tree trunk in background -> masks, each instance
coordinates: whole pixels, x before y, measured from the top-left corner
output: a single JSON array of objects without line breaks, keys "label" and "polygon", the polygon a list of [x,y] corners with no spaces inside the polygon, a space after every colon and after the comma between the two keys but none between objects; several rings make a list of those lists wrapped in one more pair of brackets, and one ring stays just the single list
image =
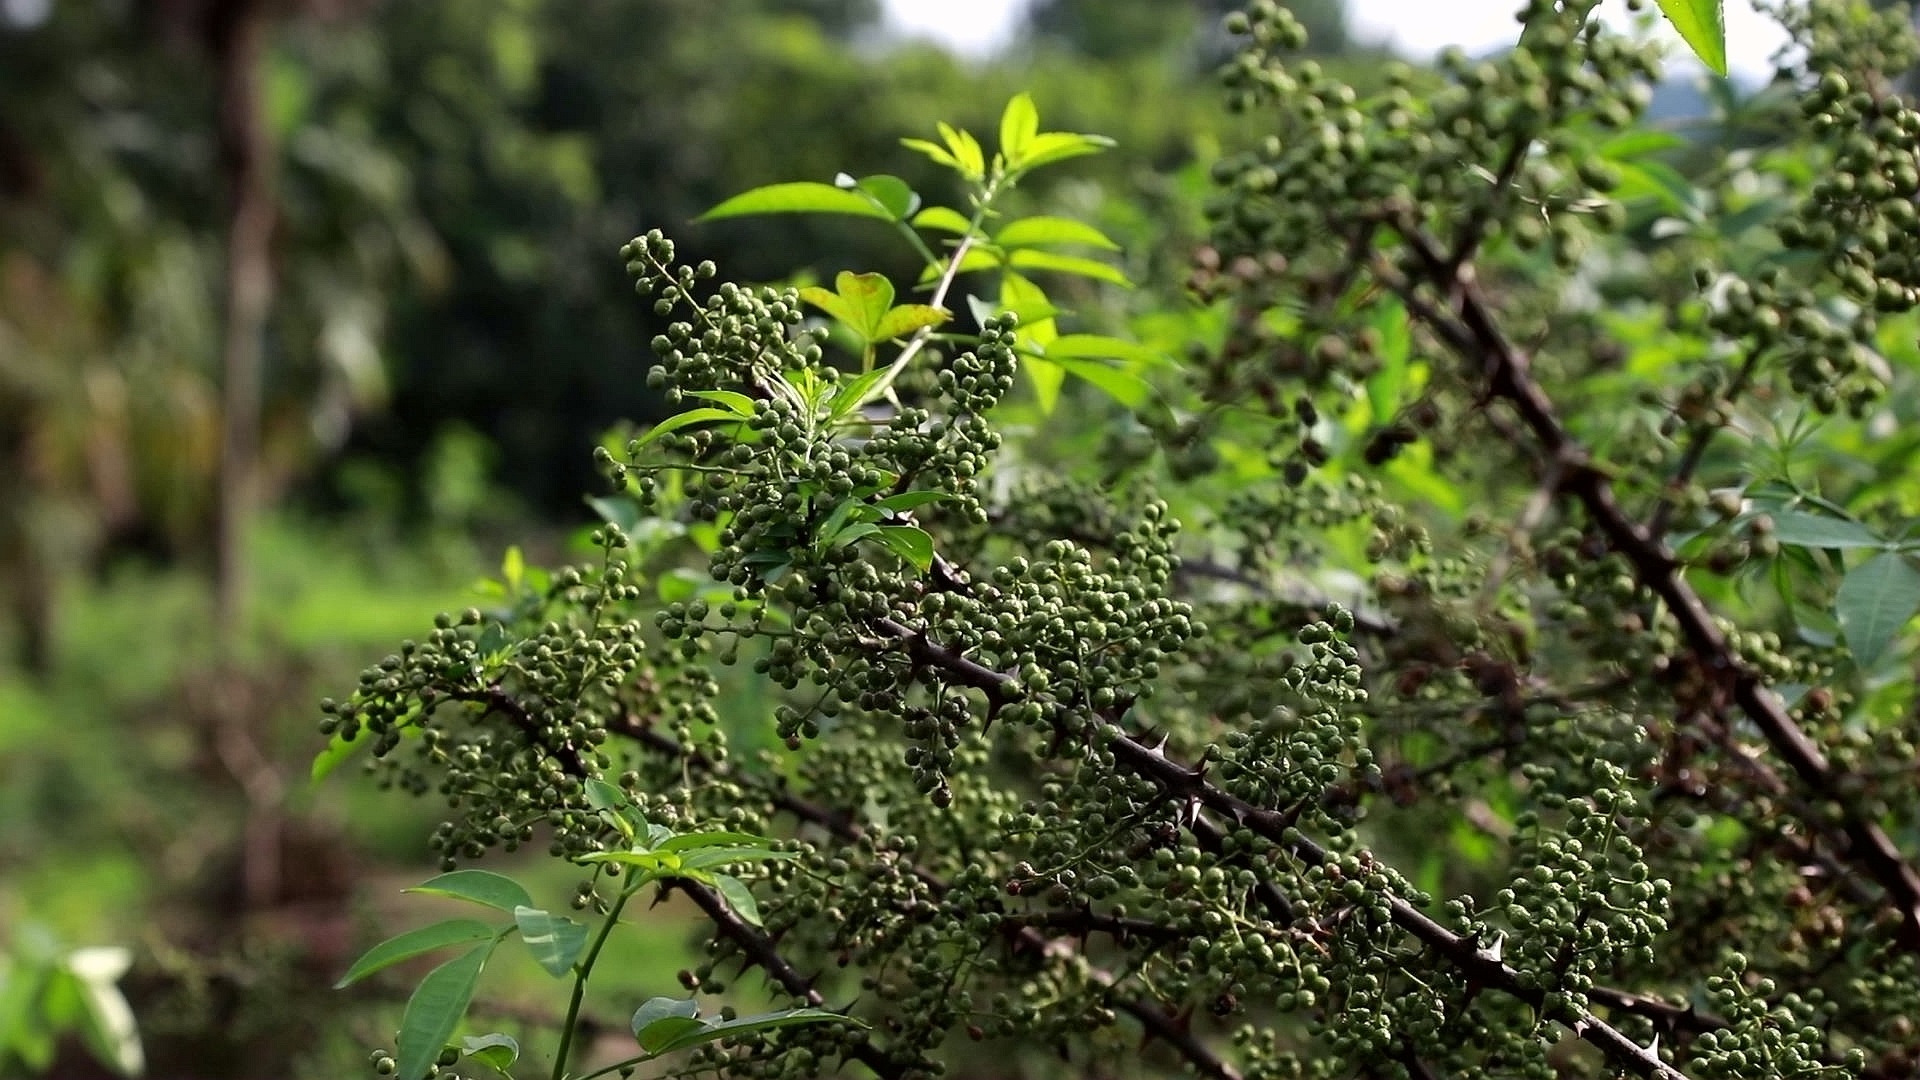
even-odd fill
[{"label": "tree trunk in background", "polygon": [[267,0],[218,0],[208,11],[207,29],[217,68],[218,150],[232,201],[226,272],[224,345],[222,358],[223,420],[215,559],[215,632],[223,659],[231,655],[243,630],[248,589],[247,537],[254,506],[261,404],[264,337],[274,289],[270,244],[275,220],[272,138],[265,113],[261,81],[270,21]]},{"label": "tree trunk in background", "polygon": [[271,759],[263,751],[254,729],[259,714],[247,695],[239,655],[246,627],[249,585],[248,534],[255,506],[266,328],[274,293],[271,241],[275,223],[274,148],[266,114],[262,80],[271,21],[268,0],[217,0],[208,7],[206,28],[217,70],[218,135],[221,164],[232,200],[225,288],[225,321],[222,363],[222,432],[215,565],[216,699],[205,714],[214,751],[242,789],[248,805],[242,843],[243,896],[247,910],[265,909],[279,891],[283,785]]}]

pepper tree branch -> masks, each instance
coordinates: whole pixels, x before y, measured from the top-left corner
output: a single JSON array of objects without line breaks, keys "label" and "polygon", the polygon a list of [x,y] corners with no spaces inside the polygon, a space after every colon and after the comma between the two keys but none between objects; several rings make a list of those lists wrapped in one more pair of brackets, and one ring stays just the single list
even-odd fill
[{"label": "pepper tree branch", "polygon": [[[1452,318],[1424,320],[1459,356],[1482,366],[1489,396],[1509,403],[1561,476],[1557,493],[1578,503],[1615,551],[1628,560],[1638,581],[1669,609],[1701,673],[1715,682],[1720,699],[1732,702],[1762,733],[1768,743],[1815,796],[1840,809],[1838,827],[1846,841],[1844,854],[1882,886],[1901,921],[1900,939],[1904,947],[1920,952],[1920,876],[1879,824],[1866,818],[1845,794],[1843,780],[1813,740],[1796,724],[1781,701],[1768,690],[1764,678],[1737,655],[1699,594],[1685,580],[1678,561],[1659,536],[1643,528],[1619,505],[1611,481],[1560,421],[1551,399],[1531,374],[1529,358],[1504,335],[1485,296],[1469,274],[1449,270],[1450,263],[1418,226],[1403,222],[1399,233],[1447,306]],[[1404,280],[1398,290],[1404,300],[1419,299]]]},{"label": "pepper tree branch", "polygon": [[[1109,995],[1111,1006],[1135,1018],[1149,1035],[1171,1046],[1198,1074],[1216,1080],[1241,1080],[1241,1073],[1193,1034],[1190,1027],[1156,1002],[1116,994],[1120,978],[1098,967],[1088,966],[1083,974]],[[1141,919],[1118,919],[1086,911],[1046,911],[1029,916],[1010,915],[999,922],[1011,948],[1041,956],[1060,955],[1060,948],[1042,931],[1062,931],[1082,937],[1092,932],[1105,932],[1119,939],[1129,936],[1158,939],[1170,933],[1170,929]],[[775,807],[844,841],[856,841],[866,832],[859,824],[843,814],[796,795],[781,785],[763,784]],[[702,772],[717,773],[720,768],[704,755],[655,730],[649,722],[628,714],[610,728],[656,755],[685,762]],[[922,867],[909,864],[909,870],[937,899],[950,891],[947,882]]]},{"label": "pepper tree branch", "polygon": [[[1687,1080],[1682,1073],[1585,1008],[1564,1001],[1548,1008],[1546,991],[1526,986],[1521,973],[1469,938],[1448,929],[1399,896],[1388,897],[1391,920],[1477,985],[1502,991],[1562,1023],[1623,1070],[1650,1080]],[[1202,771],[1182,764],[1125,732],[1114,716],[1102,715],[1106,748],[1114,753],[1117,764],[1135,775],[1154,781],[1163,791],[1249,829],[1311,866],[1324,866],[1332,859],[1326,849],[1294,828],[1294,815],[1256,806],[1207,781]],[[895,620],[883,617],[872,624],[921,665],[939,669],[955,682],[979,690],[994,710],[1017,699],[1012,677],[993,670]]]}]

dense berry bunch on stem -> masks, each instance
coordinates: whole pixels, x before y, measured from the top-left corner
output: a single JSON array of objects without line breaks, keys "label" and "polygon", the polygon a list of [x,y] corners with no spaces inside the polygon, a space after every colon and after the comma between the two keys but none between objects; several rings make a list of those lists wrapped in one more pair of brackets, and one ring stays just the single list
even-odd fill
[{"label": "dense berry bunch on stem", "polygon": [[[584,867],[579,905],[616,911],[642,872],[710,917],[708,953],[681,981],[698,996],[772,991],[780,1004],[845,1011],[851,1022],[760,1028],[695,1050],[695,1070],[801,1078],[841,1068],[915,1077],[1018,1060],[1034,1074],[1158,1074],[1178,1065],[1206,1077],[1903,1076],[1920,1064],[1920,797],[1909,640],[1920,583],[1901,532],[1920,512],[1871,454],[1834,468],[1861,433],[1911,422],[1920,361],[1890,343],[1915,337],[1920,118],[1888,82],[1914,58],[1911,37],[1862,7],[1829,3],[1785,16],[1808,50],[1781,74],[1770,120],[1794,134],[1780,149],[1712,150],[1692,182],[1652,154],[1677,148],[1639,123],[1659,64],[1652,48],[1603,29],[1588,2],[1530,4],[1519,48],[1499,59],[1393,71],[1371,97],[1289,54],[1303,35],[1282,7],[1262,0],[1230,24],[1249,44],[1226,72],[1230,103],[1269,122],[1264,141],[1216,165],[1211,235],[1189,284],[1226,328],[1147,392],[1085,357],[1125,355],[1096,335],[1063,335],[1032,270],[1099,271],[1022,245],[1088,237],[1055,217],[998,223],[997,199],[1036,164],[1096,148],[1088,137],[1044,132],[1017,98],[991,160],[967,132],[910,144],[975,184],[974,213],[932,216],[892,177],[781,189],[779,205],[887,217],[928,257],[932,303],[895,306],[890,282],[844,273],[834,292],[720,285],[653,232],[622,252],[667,327],[647,382],[682,412],[600,459],[612,482],[596,564],[539,575],[512,566],[496,610],[454,617],[369,672],[351,701],[329,704],[328,733],[369,742],[382,777],[450,805],[434,845],[451,866],[537,838]],[[1037,425],[1021,381],[1051,410],[1063,370],[1087,381],[1111,456],[1080,470],[1041,468],[1066,410]],[[781,839],[697,865],[662,861],[675,836]],[[961,333],[943,305],[955,283],[992,271],[1002,283]],[[817,307],[860,342],[854,370],[810,311]]]}]

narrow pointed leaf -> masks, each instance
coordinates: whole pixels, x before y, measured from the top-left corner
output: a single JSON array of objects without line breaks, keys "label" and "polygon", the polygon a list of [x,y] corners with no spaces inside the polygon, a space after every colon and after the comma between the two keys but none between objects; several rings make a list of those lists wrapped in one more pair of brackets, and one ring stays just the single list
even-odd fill
[{"label": "narrow pointed leaf", "polygon": [[396,936],[373,947],[360,957],[334,985],[336,989],[343,988],[390,966],[441,948],[488,939],[496,935],[497,929],[479,921],[470,919],[453,919],[418,928]]},{"label": "narrow pointed leaf", "polygon": [[1097,361],[1056,356],[1049,347],[1048,359],[1072,375],[1091,384],[1121,404],[1135,409],[1145,403],[1153,392],[1147,383],[1135,376]]},{"label": "narrow pointed leaf", "polygon": [[934,552],[930,535],[917,527],[902,525],[879,526],[874,537],[876,541],[923,572],[930,569]]},{"label": "narrow pointed leaf", "polygon": [[688,853],[683,857],[683,864],[687,869],[710,870],[725,866],[756,862],[795,860],[800,856],[796,852],[782,851],[761,847],[724,847],[705,849]]},{"label": "narrow pointed leaf", "polygon": [[427,975],[409,998],[402,1019],[397,1048],[398,1066],[395,1073],[396,1080],[422,1080],[449,1041],[470,1004],[480,975],[492,950],[492,945],[481,945],[443,964]]},{"label": "narrow pointed leaf", "polygon": [[848,1021],[849,1018],[837,1013],[815,1008],[801,1008],[751,1016],[742,1016],[730,1021],[710,1020],[673,1038],[653,1052],[662,1054],[677,1051],[721,1039],[733,1038],[752,1033],[805,1024]]},{"label": "narrow pointed leaf", "polygon": [[542,968],[557,979],[569,973],[587,942],[589,928],[571,919],[553,915],[545,910],[521,906],[515,910],[514,916],[521,938]]},{"label": "narrow pointed leaf", "polygon": [[784,213],[832,213],[891,220],[888,211],[863,194],[816,182],[789,182],[756,188],[725,200],[695,220],[704,221],[759,214]]},{"label": "narrow pointed leaf", "polygon": [[904,146],[922,153],[938,164],[958,170],[962,168],[960,162],[944,148],[927,140],[904,137],[901,141]]},{"label": "narrow pointed leaf", "polygon": [[[764,846],[768,841],[766,837],[746,833],[726,831],[709,831],[679,834],[659,845],[658,850],[669,852],[683,852],[707,848],[726,846]],[[863,504],[854,503],[856,508]]]},{"label": "narrow pointed leaf", "polygon": [[963,175],[970,180],[984,179],[986,172],[985,157],[977,139],[969,132],[955,128],[944,122],[938,122],[937,127],[948,149]]},{"label": "narrow pointed leaf", "polygon": [[1052,361],[1033,355],[1022,365],[1034,388],[1037,402],[1043,414],[1051,415],[1057,404],[1060,390],[1066,376],[1064,368]]},{"label": "narrow pointed leaf", "polygon": [[1029,145],[1038,132],[1038,114],[1030,94],[1022,92],[1010,99],[1003,112],[999,130],[1001,151],[1010,167],[1019,167]]},{"label": "narrow pointed leaf", "polygon": [[1713,72],[1723,77],[1727,76],[1726,33],[1722,0],[1658,0],[1660,9],[1701,61]]},{"label": "narrow pointed leaf", "polygon": [[850,414],[878,396],[882,389],[882,381],[888,381],[890,368],[876,368],[840,386],[828,403],[828,422],[836,421]]},{"label": "narrow pointed leaf", "polygon": [[952,494],[942,491],[927,489],[918,489],[905,492],[876,501],[873,505],[879,508],[898,513],[910,511],[924,505],[953,498]]},{"label": "narrow pointed leaf", "polygon": [[612,784],[600,779],[587,779],[583,784],[584,792],[590,805],[599,810],[617,810],[629,806],[629,801],[624,791]]},{"label": "narrow pointed leaf", "polygon": [[756,927],[762,926],[761,916],[756,899],[746,885],[733,876],[715,875],[712,879],[713,885],[734,911],[742,920]]},{"label": "narrow pointed leaf", "polygon": [[1875,666],[1895,638],[1920,610],[1920,572],[1905,555],[1883,551],[1845,574],[1836,595],[1835,610],[1847,643],[1858,666],[1868,668]]},{"label": "narrow pointed leaf", "polygon": [[1050,132],[1037,135],[1029,144],[1021,168],[1029,170],[1075,157],[1101,152],[1117,144],[1112,139],[1102,136],[1060,132]]},{"label": "narrow pointed leaf", "polygon": [[337,734],[331,737],[327,747],[315,756],[310,767],[310,780],[317,784],[371,741],[371,729],[362,724],[352,738],[344,738]]},{"label": "narrow pointed leaf", "polygon": [[695,425],[717,422],[737,422],[742,418],[732,411],[718,408],[704,407],[686,411],[663,420],[637,441],[643,447],[672,432]]},{"label": "narrow pointed leaf", "polygon": [[1057,360],[1068,358],[1091,359],[1113,359],[1135,364],[1158,364],[1165,358],[1158,352],[1142,344],[1104,335],[1086,334],[1067,334],[1058,337],[1046,344],[1046,358]]},{"label": "narrow pointed leaf", "polygon": [[1772,513],[1773,533],[1780,543],[1822,549],[1881,548],[1887,546],[1886,541],[1861,524],[1851,520],[1795,510],[1780,510]]},{"label": "narrow pointed leaf", "polygon": [[740,392],[723,390],[688,390],[687,395],[718,403],[741,418],[751,418],[755,411],[755,404],[752,398]]},{"label": "narrow pointed leaf", "polygon": [[510,878],[486,870],[466,869],[446,873],[404,891],[445,896],[480,904],[510,914],[519,906],[532,906],[531,897],[521,885]]}]

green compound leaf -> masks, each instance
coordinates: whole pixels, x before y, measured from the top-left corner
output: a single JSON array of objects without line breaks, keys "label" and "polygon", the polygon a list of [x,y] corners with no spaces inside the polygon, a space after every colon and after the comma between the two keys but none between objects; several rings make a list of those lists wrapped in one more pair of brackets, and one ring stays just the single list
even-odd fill
[{"label": "green compound leaf", "polygon": [[834,292],[813,286],[799,290],[802,299],[820,309],[853,331],[865,344],[885,340],[887,336],[877,336],[894,300],[894,287],[886,276],[875,273],[857,273],[843,271],[836,276]]},{"label": "green compound leaf", "polygon": [[479,904],[510,914],[518,907],[532,907],[531,897],[525,888],[512,879],[490,871],[466,869],[440,875],[420,885],[404,890],[408,892],[444,896]]},{"label": "green compound leaf", "polygon": [[569,918],[556,916],[544,910],[528,907],[515,908],[514,916],[521,938],[542,968],[556,978],[564,976],[570,972],[587,942],[589,928]]},{"label": "green compound leaf", "polygon": [[445,1047],[471,1002],[479,977],[492,950],[492,945],[487,943],[443,964],[427,975],[409,998],[402,1020],[398,1041],[396,1080],[422,1080]]},{"label": "green compound leaf", "polygon": [[1894,639],[1920,609],[1920,572],[1905,555],[1884,551],[1849,571],[1842,580],[1836,595],[1835,610],[1847,643],[1858,666],[1865,669],[1876,665]]},{"label": "green compound leaf", "polygon": [[1728,73],[1726,50],[1726,33],[1722,0],[1658,0],[1660,9],[1701,61],[1716,74],[1725,77]]},{"label": "green compound leaf", "polygon": [[334,984],[335,989],[343,988],[390,966],[441,948],[483,940],[496,936],[496,928],[472,919],[451,919],[400,934],[371,948],[356,961],[342,978]]},{"label": "green compound leaf", "polygon": [[894,221],[890,212],[867,194],[817,182],[790,182],[763,186],[730,198],[699,216],[697,222],[760,214],[783,213],[832,213]]}]

